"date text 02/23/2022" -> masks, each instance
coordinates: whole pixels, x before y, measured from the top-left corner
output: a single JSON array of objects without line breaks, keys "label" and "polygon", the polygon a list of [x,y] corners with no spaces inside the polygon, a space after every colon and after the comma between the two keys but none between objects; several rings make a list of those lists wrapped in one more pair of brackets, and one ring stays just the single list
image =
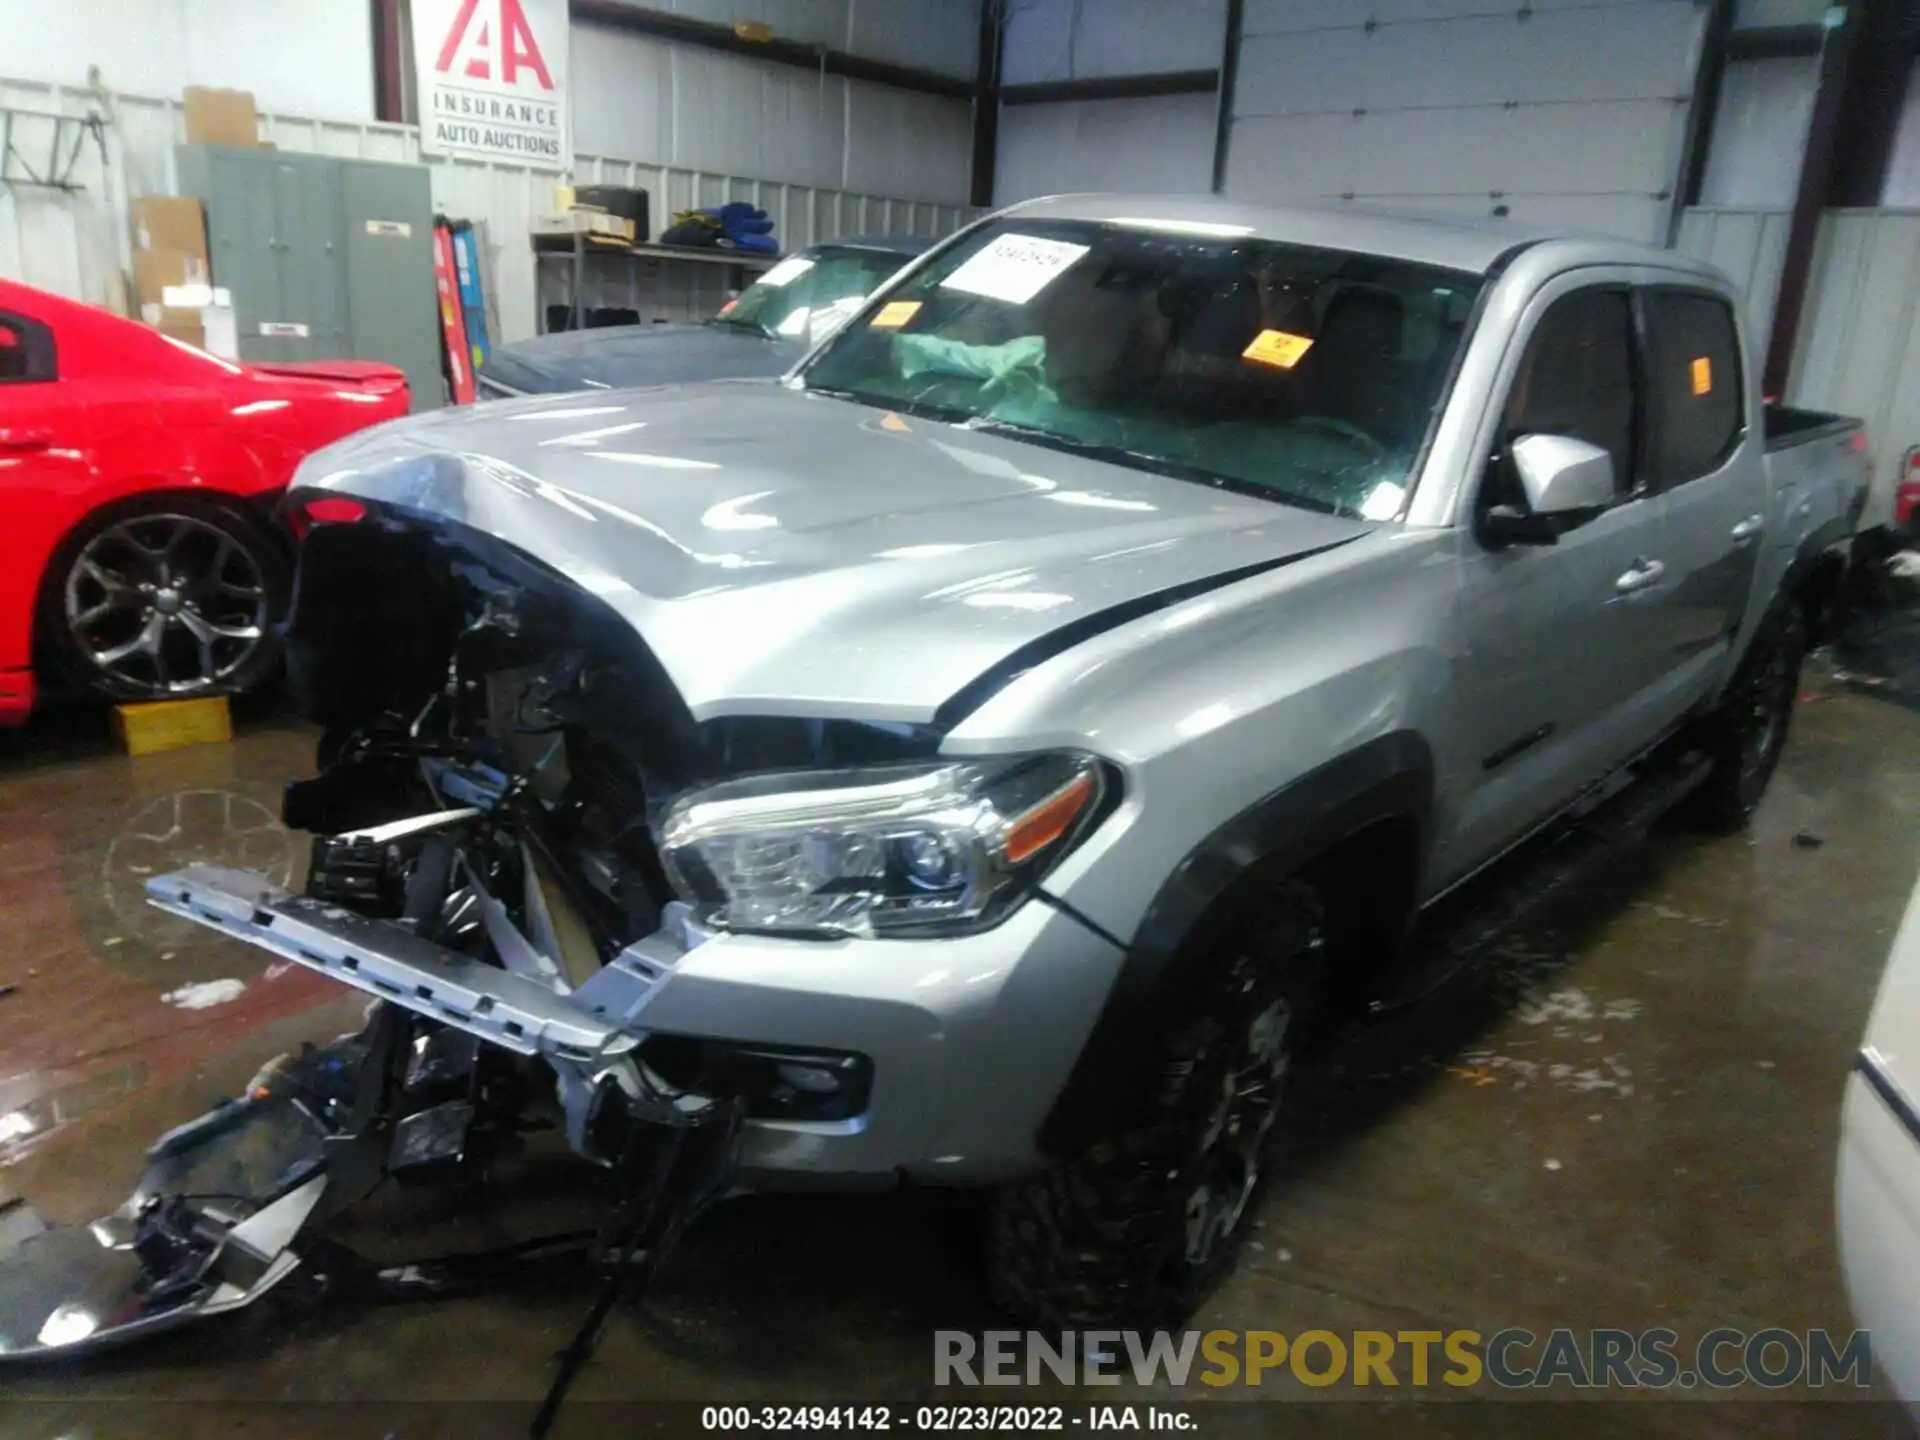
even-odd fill
[{"label": "date text 02/23/2022", "polygon": [[1085,1406],[1035,1405],[964,1405],[706,1406],[701,1411],[702,1430],[741,1433],[779,1433],[847,1430],[858,1432],[951,1433],[1130,1430],[1193,1431],[1199,1427],[1192,1413],[1168,1407],[1124,1404]]}]

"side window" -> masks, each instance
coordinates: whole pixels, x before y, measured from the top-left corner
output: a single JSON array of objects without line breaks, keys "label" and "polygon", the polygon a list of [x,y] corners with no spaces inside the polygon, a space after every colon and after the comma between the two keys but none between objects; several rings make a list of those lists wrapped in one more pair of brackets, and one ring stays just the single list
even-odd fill
[{"label": "side window", "polygon": [[19,316],[0,312],[0,385],[46,381],[56,378],[55,354],[51,332],[43,325]]},{"label": "side window", "polygon": [[1652,289],[1643,295],[1649,333],[1649,389],[1652,413],[1650,465],[1654,482],[1662,487],[1676,485],[1712,473],[1722,465],[1740,441],[1745,413],[1738,332],[1732,308],[1718,297],[1686,290]]},{"label": "side window", "polygon": [[1613,458],[1617,489],[1624,493],[1634,487],[1636,472],[1635,344],[1631,301],[1626,290],[1598,289],[1575,292],[1556,301],[1536,326],[1510,393],[1502,427],[1501,444],[1530,433],[1563,435],[1584,440],[1608,451]]}]

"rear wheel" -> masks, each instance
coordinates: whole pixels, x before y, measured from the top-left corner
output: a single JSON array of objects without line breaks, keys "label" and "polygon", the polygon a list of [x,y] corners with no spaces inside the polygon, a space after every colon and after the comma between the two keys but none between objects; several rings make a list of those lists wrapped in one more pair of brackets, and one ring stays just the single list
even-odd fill
[{"label": "rear wheel", "polygon": [[1796,700],[1808,633],[1805,613],[1795,596],[1783,596],[1764,620],[1716,712],[1707,723],[1706,742],[1713,767],[1694,799],[1693,815],[1704,827],[1725,834],[1745,828],[1762,798],[1785,745]]},{"label": "rear wheel", "polygon": [[1240,907],[1207,949],[1195,993],[1159,1042],[1153,1089],[1113,1136],[1037,1177],[1004,1187],[994,1195],[988,1238],[990,1283],[996,1305],[1024,1320],[1064,1328],[1097,1324],[1157,1326],[1183,1317],[1234,1262],[1262,1182],[1284,1160],[1290,1128],[1286,1103],[1297,1058],[1318,1017],[1327,975],[1321,901],[1311,886],[1293,879]]},{"label": "rear wheel", "polygon": [[277,626],[286,611],[291,569],[285,548],[264,525],[239,511],[190,497],[134,502],[91,519],[60,549],[43,588],[40,620],[46,647],[66,679],[123,700],[159,699],[244,691],[265,678],[278,656]]}]

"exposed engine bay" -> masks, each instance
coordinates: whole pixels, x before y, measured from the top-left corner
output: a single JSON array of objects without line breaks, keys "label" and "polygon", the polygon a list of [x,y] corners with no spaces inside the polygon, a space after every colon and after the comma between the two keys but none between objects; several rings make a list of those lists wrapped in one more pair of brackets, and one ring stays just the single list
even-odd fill
[{"label": "exposed engine bay", "polygon": [[[667,802],[690,786],[762,773],[928,759],[939,735],[916,727],[752,717],[696,723],[640,638],[590,594],[500,541],[451,523],[369,511],[306,536],[287,646],[289,675],[305,711],[323,727],[316,774],[286,787],[283,820],[314,837],[304,893],[290,893],[253,874],[197,865],[149,882],[151,903],[335,978],[373,997],[364,1030],[270,1065],[241,1095],[157,1141],[136,1189],[115,1213],[86,1226],[48,1228],[22,1206],[0,1216],[0,1360],[75,1353],[250,1305],[324,1254],[331,1274],[355,1268],[327,1235],[327,1223],[392,1176],[442,1175],[464,1184],[531,1131],[548,1130],[611,1176],[607,1213],[591,1233],[570,1238],[604,1263],[607,1288],[556,1382],[555,1404],[617,1293],[644,1275],[702,1206],[728,1192],[738,1130],[748,1117],[838,1120],[864,1106],[872,1074],[864,1057],[649,1032],[643,1017],[701,924],[664,871],[658,829]],[[364,1267],[377,1285],[432,1292],[443,1280],[422,1266]]]}]

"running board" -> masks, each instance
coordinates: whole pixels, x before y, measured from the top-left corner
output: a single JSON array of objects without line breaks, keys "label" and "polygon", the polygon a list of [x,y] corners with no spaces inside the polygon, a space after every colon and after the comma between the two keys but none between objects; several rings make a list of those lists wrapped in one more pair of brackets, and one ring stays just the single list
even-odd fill
[{"label": "running board", "polygon": [[1649,829],[1707,779],[1712,764],[1701,754],[1686,753],[1653,762],[1623,785],[1606,787],[1539,835],[1522,844],[1484,873],[1444,897],[1423,915],[1413,938],[1414,951],[1398,985],[1368,1006],[1375,1016],[1419,1003],[1458,973],[1492,953],[1500,942],[1537,920],[1646,838]]},{"label": "running board", "polygon": [[198,865],[148,880],[149,901],[161,909],[227,934],[374,996],[518,1053],[589,1063],[631,1050],[639,1037],[570,1003],[563,994],[537,981],[476,960],[419,937],[393,923],[367,918],[328,902],[292,894],[253,872]]}]

